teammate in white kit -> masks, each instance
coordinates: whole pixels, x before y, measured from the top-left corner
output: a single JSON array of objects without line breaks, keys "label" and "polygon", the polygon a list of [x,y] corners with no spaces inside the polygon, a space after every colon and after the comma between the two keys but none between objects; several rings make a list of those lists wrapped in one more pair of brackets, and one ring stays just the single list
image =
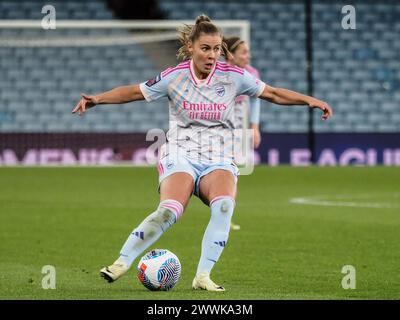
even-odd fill
[{"label": "teammate in white kit", "polygon": [[254,77],[245,70],[218,61],[222,52],[227,53],[221,32],[205,15],[198,17],[194,26],[182,27],[180,39],[183,45],[177,54],[186,61],[173,68],[169,68],[153,79],[140,84],[117,87],[113,90],[96,95],[83,95],[72,113],[83,114],[87,109],[99,104],[117,104],[140,100],[152,101],[164,97],[168,98],[170,111],[170,129],[167,136],[167,142],[162,148],[159,165],[160,202],[156,210],[134,229],[124,244],[116,261],[111,265],[101,269],[100,274],[110,282],[115,281],[128,271],[135,259],[154,242],[181,217],[193,193],[211,208],[211,217],[203,237],[199,264],[192,285],[193,289],[202,289],[212,291],[225,291],[223,287],[214,283],[210,278],[211,270],[219,258],[228,240],[231,219],[235,204],[237,169],[233,159],[234,99],[240,95],[247,95],[264,99],[274,103],[286,105],[307,105],[321,109],[323,113],[322,119],[328,119],[333,113],[328,104],[315,98],[287,90],[269,86]]},{"label": "teammate in white kit", "polygon": [[[242,95],[235,98],[235,116],[236,121],[235,128],[242,128],[245,124],[245,115],[246,113],[250,115],[248,120],[249,126],[254,131],[254,147],[258,148],[261,142],[261,136],[259,128],[260,105],[260,101],[258,98]],[[226,57],[227,62],[231,65],[237,66],[246,70],[256,78],[260,80],[260,75],[258,70],[250,65],[250,56],[251,58],[250,50],[246,42],[238,37],[232,37],[224,39],[228,49],[231,54]]]},{"label": "teammate in white kit", "polygon": [[[253,135],[253,147],[258,148],[261,142],[261,136],[259,128],[260,106],[260,99],[255,97],[251,97],[244,95],[242,95],[235,98],[235,129],[245,129],[249,128],[252,129]],[[226,61],[231,65],[234,65],[246,70],[256,78],[260,80],[260,75],[257,69],[251,66],[250,65],[250,50],[246,42],[238,37],[231,37],[223,39],[227,46],[228,50],[230,54],[226,57]],[[234,150],[240,150],[243,145],[243,135],[238,135],[236,142],[239,146]],[[230,226],[231,230],[240,230],[240,226],[232,221]]]}]

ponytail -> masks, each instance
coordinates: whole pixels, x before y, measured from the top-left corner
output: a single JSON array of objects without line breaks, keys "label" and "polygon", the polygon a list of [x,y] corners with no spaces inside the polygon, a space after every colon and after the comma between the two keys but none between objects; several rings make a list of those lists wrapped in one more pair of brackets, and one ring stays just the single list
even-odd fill
[{"label": "ponytail", "polygon": [[[188,46],[189,42],[193,43],[200,37],[202,33],[207,34],[218,34],[223,38],[222,32],[217,26],[213,24],[208,16],[203,14],[197,17],[194,25],[185,25],[178,29],[179,33],[178,39],[182,46],[178,50],[177,54],[177,58],[181,60],[187,60],[191,58],[191,54],[188,50]],[[222,54],[228,57],[229,53],[226,43],[222,40]]]}]

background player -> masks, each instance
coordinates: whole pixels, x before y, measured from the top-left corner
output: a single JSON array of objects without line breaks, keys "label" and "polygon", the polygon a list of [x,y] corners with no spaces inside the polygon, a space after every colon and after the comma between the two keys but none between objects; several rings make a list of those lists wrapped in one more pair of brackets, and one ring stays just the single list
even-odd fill
[{"label": "background player", "polygon": [[[235,125],[236,129],[240,129],[249,128],[253,130],[253,147],[258,148],[261,142],[261,136],[259,128],[260,106],[260,100],[257,98],[242,95],[235,98]],[[227,62],[232,65],[235,65],[246,70],[259,80],[260,76],[258,70],[249,65],[251,56],[249,47],[246,42],[238,37],[223,38],[227,46],[230,54],[225,57]],[[237,150],[240,150],[243,145],[242,139],[243,135],[239,135],[237,141],[238,145]],[[231,230],[240,230],[240,225],[231,222]]]}]

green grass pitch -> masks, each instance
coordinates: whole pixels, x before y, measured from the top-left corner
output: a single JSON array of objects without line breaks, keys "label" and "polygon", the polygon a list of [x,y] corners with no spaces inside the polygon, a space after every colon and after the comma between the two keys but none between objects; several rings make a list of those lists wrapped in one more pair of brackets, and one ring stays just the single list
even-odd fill
[{"label": "green grass pitch", "polygon": [[[115,283],[109,284],[99,277],[99,268],[114,261],[123,243],[134,227],[158,205],[157,174],[155,168],[133,168],[129,167],[97,168],[0,168],[0,299],[254,299],[400,299],[400,168],[391,167],[301,168],[259,166],[253,174],[239,178],[237,205],[233,220],[243,228],[239,231],[232,231],[227,247],[213,271],[213,279],[228,290],[222,294],[191,290],[191,283],[199,258],[202,236],[209,218],[209,209],[194,197],[181,220],[154,244],[151,248],[166,248],[177,254],[182,264],[182,278],[171,292],[149,292],[136,278],[137,259],[128,274]],[[45,264],[56,267],[56,289],[42,289],[42,268]],[[356,271],[356,289],[343,289],[341,285],[343,277],[342,267],[346,265],[353,265]],[[323,201],[318,205],[295,204],[289,201],[298,197]]]}]

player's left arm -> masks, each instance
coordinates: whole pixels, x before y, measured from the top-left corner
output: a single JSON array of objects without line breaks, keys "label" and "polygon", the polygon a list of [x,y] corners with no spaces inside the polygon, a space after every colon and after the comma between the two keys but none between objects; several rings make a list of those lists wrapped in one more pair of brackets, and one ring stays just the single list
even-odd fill
[{"label": "player's left arm", "polygon": [[260,98],[276,104],[283,105],[307,105],[313,108],[317,108],[323,111],[322,119],[326,120],[332,116],[333,114],[332,108],[325,102],[317,99],[313,97],[309,96],[293,91],[282,88],[277,88],[267,85],[266,84],[264,89],[259,97]]}]

